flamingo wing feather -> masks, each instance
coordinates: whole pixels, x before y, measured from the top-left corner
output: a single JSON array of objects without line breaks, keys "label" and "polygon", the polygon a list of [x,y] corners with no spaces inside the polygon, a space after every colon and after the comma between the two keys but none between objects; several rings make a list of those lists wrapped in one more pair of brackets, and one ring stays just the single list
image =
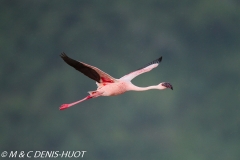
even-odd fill
[{"label": "flamingo wing feather", "polygon": [[126,80],[130,81],[139,75],[144,73],[147,72],[151,71],[152,69],[157,67],[162,60],[162,57],[159,58],[149,63],[144,67],[141,68],[126,75],[120,78],[122,80]]},{"label": "flamingo wing feather", "polygon": [[102,71],[96,67],[92,66],[82,62],[74,60],[69,57],[63,52],[60,56],[66,63],[82,73],[88,77],[99,83],[105,82],[112,83],[116,82],[116,79],[112,77],[106,73]]}]

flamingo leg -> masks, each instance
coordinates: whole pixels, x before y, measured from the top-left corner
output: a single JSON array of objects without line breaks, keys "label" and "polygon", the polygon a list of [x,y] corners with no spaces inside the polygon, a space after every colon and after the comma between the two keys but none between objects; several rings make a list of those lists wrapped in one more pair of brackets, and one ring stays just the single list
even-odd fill
[{"label": "flamingo leg", "polygon": [[89,99],[93,98],[93,97],[89,95],[89,96],[86,97],[78,101],[68,104],[62,104],[60,108],[58,109],[63,110],[64,110],[72,106],[82,102]]}]

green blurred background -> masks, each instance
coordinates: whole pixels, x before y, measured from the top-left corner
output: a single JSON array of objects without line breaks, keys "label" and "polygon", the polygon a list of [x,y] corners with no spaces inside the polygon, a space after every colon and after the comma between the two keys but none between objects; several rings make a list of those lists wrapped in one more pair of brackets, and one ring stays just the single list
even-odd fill
[{"label": "green blurred background", "polygon": [[[0,49],[1,53],[0,64],[0,152],[5,151],[79,151],[83,150],[87,151],[83,159],[100,160],[143,160],[147,159],[190,160],[240,160],[240,154],[240,71],[240,1],[236,0],[150,0],[146,1],[138,0],[44,0],[0,0]],[[159,67],[134,79],[133,83],[140,86],[154,85],[164,81],[171,82],[175,90],[136,92],[128,92],[122,95],[114,97],[102,97],[84,102],[67,110],[59,111],[59,106],[64,103],[73,102],[86,96],[87,92],[96,89],[95,82],[89,79],[66,64],[58,55],[63,51],[71,57],[95,66],[117,78],[143,66],[158,57],[163,56],[163,60]]]}]

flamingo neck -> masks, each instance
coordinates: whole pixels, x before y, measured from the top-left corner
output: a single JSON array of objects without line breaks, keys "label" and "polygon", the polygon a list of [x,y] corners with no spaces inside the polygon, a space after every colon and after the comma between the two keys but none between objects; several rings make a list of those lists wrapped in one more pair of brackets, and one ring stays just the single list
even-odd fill
[{"label": "flamingo neck", "polygon": [[130,89],[130,90],[137,91],[144,91],[154,89],[164,89],[164,87],[160,88],[162,87],[159,87],[159,85],[150,86],[146,87],[140,87],[133,85],[132,85]]}]

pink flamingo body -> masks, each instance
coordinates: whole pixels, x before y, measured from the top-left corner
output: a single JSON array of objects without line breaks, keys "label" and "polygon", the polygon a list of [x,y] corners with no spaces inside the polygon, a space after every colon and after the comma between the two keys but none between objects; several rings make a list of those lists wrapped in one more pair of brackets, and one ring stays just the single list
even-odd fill
[{"label": "pink flamingo body", "polygon": [[69,104],[65,104],[61,105],[60,110],[63,110],[68,108],[79,103],[89,99],[94,98],[101,96],[114,96],[119,95],[127,91],[144,91],[152,89],[156,89],[161,90],[168,88],[172,89],[173,91],[173,88],[171,84],[167,82],[163,82],[159,84],[154,86],[142,87],[135,86],[135,85],[131,83],[131,80],[137,76],[143,73],[151,71],[154,68],[158,66],[162,59],[162,57],[158,58],[158,59],[153,61],[146,66],[146,67],[139,69],[124,76],[119,79],[114,78],[109,75],[106,73],[95,67],[82,62],[77,61],[70,58],[64,53],[61,53],[61,58],[68,64],[84,74],[90,78],[96,81],[97,86],[98,86],[97,90],[88,92],[89,94],[88,96],[78,101]]}]

